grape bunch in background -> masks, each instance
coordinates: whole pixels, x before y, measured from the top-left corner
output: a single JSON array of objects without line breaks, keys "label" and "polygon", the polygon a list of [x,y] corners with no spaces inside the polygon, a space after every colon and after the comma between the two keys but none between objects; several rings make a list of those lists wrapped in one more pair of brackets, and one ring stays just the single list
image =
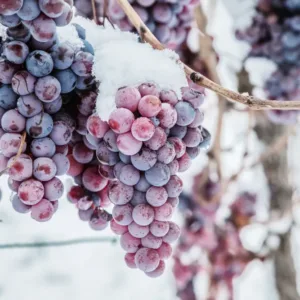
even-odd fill
[{"label": "grape bunch in background", "polygon": [[16,193],[13,197],[12,204],[15,210],[21,213],[31,212],[31,217],[38,221],[46,221],[50,219],[58,207],[58,199],[63,195],[63,184],[58,177],[67,173],[71,175],[73,170],[77,167],[76,156],[72,156],[72,150],[78,146],[78,140],[73,140],[80,129],[79,123],[74,118],[80,116],[76,111],[72,116],[65,111],[71,112],[68,106],[76,104],[71,102],[82,101],[91,96],[93,84],[93,79],[91,75],[93,55],[86,51],[85,43],[82,49],[76,49],[75,45],[65,42],[60,43],[56,33],[56,26],[65,26],[71,21],[72,15],[71,1],[58,0],[27,0],[23,1],[6,1],[0,6],[1,22],[6,27],[7,39],[2,42],[2,59],[0,63],[0,83],[1,138],[0,142],[1,156],[1,170],[9,175],[9,186]]},{"label": "grape bunch in background", "polygon": [[[177,49],[185,42],[188,33],[192,25],[193,17],[193,10],[197,2],[193,0],[176,1],[170,0],[165,1],[157,0],[132,0],[131,4],[142,20],[158,39],[169,48],[173,49]],[[96,0],[98,17],[103,16],[104,12],[113,24],[115,24],[121,29],[125,31],[135,31],[135,30],[122,9],[118,4],[117,0]],[[91,2],[88,0],[75,0],[74,3],[78,14],[89,18],[93,18]],[[105,6],[107,6],[107,10],[105,10]]]},{"label": "grape bunch in background", "polygon": [[[209,299],[217,299],[218,291],[226,286],[230,300],[233,296],[233,279],[241,275],[247,264],[255,258],[262,259],[265,257],[250,252],[243,248],[239,234],[242,227],[249,224],[251,220],[255,215],[255,211],[256,195],[246,192],[241,193],[229,207],[230,215],[225,219],[221,226],[216,222],[216,216],[220,203],[213,200],[215,196],[219,193],[221,188],[220,183],[213,180],[203,172],[194,178],[194,186],[191,195],[184,194],[180,198],[180,209],[184,218],[184,224],[179,242],[174,252],[174,262],[173,271],[176,281],[178,297],[182,300],[197,299],[194,288],[196,278],[198,274],[206,274],[209,278]],[[191,250],[193,259],[187,261],[186,256]],[[196,257],[195,253],[200,253]]]},{"label": "grape bunch in background", "polygon": [[[275,99],[284,101],[289,100],[295,100],[299,98],[300,91],[298,81],[299,81],[300,59],[300,6],[299,1],[289,0],[267,0],[260,0],[257,5],[256,9],[257,13],[253,18],[252,23],[249,27],[244,30],[237,31],[236,35],[238,39],[248,42],[251,46],[249,56],[256,57],[265,57],[273,61],[279,67],[265,83],[264,88],[266,94],[269,99]],[[299,114],[295,111],[278,111],[268,111],[269,119],[276,123],[295,123]]]}]

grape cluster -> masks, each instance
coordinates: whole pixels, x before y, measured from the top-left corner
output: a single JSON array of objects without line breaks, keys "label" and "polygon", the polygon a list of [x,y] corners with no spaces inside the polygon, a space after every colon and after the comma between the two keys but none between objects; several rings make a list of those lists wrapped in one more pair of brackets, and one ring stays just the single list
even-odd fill
[{"label": "grape cluster", "polygon": [[[171,0],[164,1],[160,0],[132,0],[131,4],[142,20],[161,42],[171,49],[176,49],[185,41],[193,19],[193,10],[196,3],[192,0],[183,0],[185,1]],[[117,0],[107,1],[107,17],[122,30],[129,31],[134,31],[134,28],[129,21],[121,7],[118,4]],[[90,1],[84,0],[75,0],[75,5],[79,14],[92,19],[92,7]],[[98,16],[102,16],[105,10],[106,0],[96,0],[98,12]]]},{"label": "grape cluster", "polygon": [[[257,5],[257,12],[253,19],[252,23],[249,27],[242,31],[240,30],[236,32],[237,38],[247,42],[251,45],[251,50],[248,56],[261,57],[265,57],[271,60],[278,66],[278,70],[274,72],[265,84],[264,88],[268,98],[285,101],[298,99],[299,91],[299,87],[297,83],[299,79],[300,62],[300,8],[299,1],[289,0],[260,0]],[[297,116],[297,111],[272,111],[268,113],[270,120],[276,123],[295,123]]]},{"label": "grape cluster", "polygon": [[26,0],[22,1],[4,1],[0,6],[0,22],[7,27],[7,39],[2,42],[2,59],[0,63],[0,120],[1,124],[0,135],[0,158],[1,170],[9,175],[9,187],[16,193],[13,197],[12,202],[13,208],[20,213],[31,212],[31,217],[40,222],[50,220],[57,208],[59,199],[63,193],[63,184],[57,176],[71,173],[74,166],[73,157],[66,156],[71,150],[80,148],[74,141],[75,135],[80,129],[78,124],[70,114],[66,112],[72,104],[70,100],[84,101],[92,91],[89,90],[94,84],[91,74],[93,55],[83,49],[77,51],[75,46],[69,43],[59,41],[56,34],[56,26],[63,26],[69,23],[72,16],[71,2],[59,0]]},{"label": "grape cluster", "polygon": [[[179,242],[174,254],[174,264],[173,271],[176,281],[178,296],[181,300],[196,299],[194,288],[194,280],[198,273],[202,273],[207,272],[210,277],[210,290],[216,293],[221,285],[226,286],[230,295],[233,296],[233,279],[241,274],[249,262],[255,258],[255,254],[249,252],[244,249],[240,241],[239,232],[242,227],[249,224],[251,219],[255,214],[255,210],[256,196],[247,192],[241,193],[237,198],[229,207],[231,213],[222,226],[217,225],[215,217],[220,204],[212,203],[213,198],[220,190],[220,184],[214,181],[203,173],[195,177],[195,182],[192,195],[190,196],[183,194],[180,198],[181,208],[185,221]],[[200,254],[204,251],[207,255],[207,260],[199,258],[187,262],[184,256],[190,251],[195,252],[195,248],[201,249]],[[216,295],[209,295],[208,298],[215,299]]]},{"label": "grape cluster", "polygon": [[[182,180],[175,174],[186,171],[191,164],[192,159],[197,156],[201,148],[206,148],[210,140],[210,136],[206,129],[202,128],[203,112],[197,108],[203,103],[203,94],[186,88],[183,91],[182,101],[172,90],[160,90],[155,84],[146,83],[136,87],[126,87],[119,89],[115,97],[116,108],[110,115],[108,122],[104,122],[97,114],[92,113],[92,109],[86,109],[88,102],[82,103],[82,108],[86,114],[91,113],[87,119],[86,124],[87,133],[86,138],[87,142],[96,148],[96,156],[101,165],[92,168],[93,174],[100,173],[102,177],[106,179],[101,188],[105,190],[105,199],[109,199],[114,205],[112,213],[111,227],[112,231],[121,236],[121,246],[127,253],[124,259],[130,268],[139,268],[151,277],[157,277],[163,273],[165,266],[164,262],[171,254],[171,244],[179,237],[179,227],[174,223],[170,221],[174,210],[178,203],[178,197],[182,190]],[[100,180],[84,180],[84,173],[81,179],[86,188],[93,191],[91,185],[99,184]],[[91,210],[92,214],[93,203],[90,199]],[[94,191],[98,192],[100,188]]]}]

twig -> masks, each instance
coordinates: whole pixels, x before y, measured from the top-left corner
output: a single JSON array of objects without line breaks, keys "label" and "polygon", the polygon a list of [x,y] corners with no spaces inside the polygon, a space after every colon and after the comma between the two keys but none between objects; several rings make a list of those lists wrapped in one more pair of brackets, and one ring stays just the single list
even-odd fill
[{"label": "twig", "polygon": [[[186,74],[194,83],[198,85],[206,88],[213,91],[219,95],[231,101],[243,104],[254,110],[267,110],[271,109],[278,110],[300,110],[300,101],[287,101],[269,100],[261,99],[257,97],[253,96],[240,94],[234,91],[225,88],[209,79],[200,73],[195,71],[191,68],[181,62],[184,68]],[[130,3],[126,0],[118,0],[119,5],[121,6],[130,21],[140,35],[143,31],[144,40],[153,46],[152,47],[156,49],[161,50],[165,49],[165,48],[152,33],[148,28],[142,21],[139,16],[132,7]]]},{"label": "twig", "polygon": [[95,23],[99,25],[99,21],[97,17],[97,12],[95,0],[91,0],[92,9],[93,15],[93,19]]},{"label": "twig", "polygon": [[81,238],[62,241],[48,241],[40,242],[22,243],[0,244],[0,249],[14,249],[19,248],[17,249],[28,248],[37,248],[54,247],[58,247],[74,245],[92,243],[100,243],[107,242],[114,243],[118,240],[116,238],[106,237],[99,237],[97,238]]}]

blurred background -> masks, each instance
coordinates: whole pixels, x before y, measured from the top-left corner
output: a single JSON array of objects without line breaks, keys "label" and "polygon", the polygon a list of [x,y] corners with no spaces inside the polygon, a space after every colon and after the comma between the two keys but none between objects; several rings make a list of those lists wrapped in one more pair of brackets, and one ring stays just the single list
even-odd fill
[{"label": "blurred background", "polygon": [[[109,229],[99,232],[92,231],[87,224],[78,219],[76,208],[67,201],[65,194],[60,201],[60,208],[51,222],[39,223],[12,210],[6,176],[1,176],[2,199],[0,205],[0,299],[11,300],[65,299],[80,300],[91,298],[116,300],[121,299],[189,300],[220,299],[299,299],[300,243],[299,233],[300,211],[298,190],[300,183],[299,151],[300,147],[299,117],[297,111],[261,111],[251,110],[246,106],[230,102],[207,90],[203,107],[205,115],[204,126],[212,135],[211,147],[206,151],[202,151],[188,171],[182,175],[184,190],[174,219],[182,228],[181,237],[173,249],[173,258],[167,262],[167,270],[161,277],[154,279],[142,275],[137,271],[128,268],[124,262],[124,252]],[[179,53],[182,61],[224,87],[243,93],[249,93],[266,99],[289,100],[300,100],[300,0],[175,0],[171,1],[149,0],[132,0],[131,3],[146,24],[162,43]],[[92,10],[93,0],[75,0],[75,13],[101,22],[104,15],[123,30],[134,30],[115,0],[96,1],[96,10]],[[92,239],[76,245],[22,248],[4,246],[13,243],[64,241],[80,238]],[[165,24],[163,17],[154,17],[161,3],[168,5],[173,20]],[[67,176],[64,180],[66,192],[73,182]],[[204,90],[190,83],[194,88]]]}]

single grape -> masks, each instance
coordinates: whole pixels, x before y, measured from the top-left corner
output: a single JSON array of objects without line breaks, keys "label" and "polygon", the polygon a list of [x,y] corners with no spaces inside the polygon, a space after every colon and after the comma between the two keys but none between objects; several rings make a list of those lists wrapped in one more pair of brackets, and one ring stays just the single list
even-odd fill
[{"label": "single grape", "polygon": [[121,133],[125,133],[131,130],[131,127],[135,119],[133,113],[129,110],[125,108],[117,108],[110,114],[108,123],[111,129],[115,132],[119,134]]},{"label": "single grape", "polygon": [[171,6],[167,3],[158,3],[156,4],[155,4],[152,11],[154,20],[161,23],[167,23],[171,20],[172,16],[172,11]]},{"label": "single grape", "polygon": [[157,249],[159,256],[161,260],[165,260],[171,257],[172,253],[172,248],[169,243],[163,242],[159,249]]},{"label": "single grape", "polygon": [[[160,126],[164,128],[171,128],[176,124],[177,120],[177,112],[173,106],[167,103],[163,103],[162,106],[161,110],[157,116],[160,122]],[[176,106],[180,103],[183,101],[180,101]]]},{"label": "single grape", "polygon": [[26,120],[25,119],[17,110],[14,109],[6,111],[2,117],[1,122],[1,127],[2,127],[4,131],[13,133],[22,132],[25,128],[25,124]]},{"label": "single grape", "polygon": [[44,195],[44,188],[43,184],[39,181],[31,179],[22,182],[19,187],[18,190],[18,196],[23,203],[27,205],[32,205],[36,204],[40,201],[41,201]]},{"label": "single grape", "polygon": [[127,253],[125,256],[125,260],[126,264],[128,267],[133,269],[137,268],[134,260],[135,254],[136,253]]},{"label": "single grape", "polygon": [[41,11],[39,7],[38,1],[34,0],[26,0],[21,8],[17,13],[18,16],[23,20],[27,21],[31,21],[38,17]]},{"label": "single grape", "polygon": [[6,110],[14,108],[16,106],[17,98],[17,94],[15,94],[11,87],[12,86],[1,84],[0,87],[0,107]]},{"label": "single grape", "polygon": [[196,109],[196,114],[194,119],[192,123],[188,125],[191,128],[197,128],[202,124],[204,119],[204,115],[203,111],[201,111],[198,109]]},{"label": "single grape", "polygon": [[44,109],[48,114],[54,114],[58,112],[61,109],[62,105],[62,98],[60,95],[58,98],[53,101],[47,103],[43,103]]},{"label": "single grape", "polygon": [[158,97],[150,95],[146,96],[145,96],[140,99],[138,106],[139,113],[144,117],[148,117],[148,118],[157,116],[160,111],[161,111],[162,107],[162,105],[160,100]]},{"label": "single grape", "polygon": [[179,158],[183,156],[186,150],[186,145],[182,140],[181,138],[175,137],[170,137],[172,138],[168,138],[168,141],[173,144],[173,145],[175,149],[176,154],[176,158]]},{"label": "single grape", "polygon": [[20,201],[19,196],[15,194],[12,199],[12,206],[15,211],[19,213],[23,213],[22,214],[30,212],[31,208],[31,206],[27,205]]},{"label": "single grape", "polygon": [[151,150],[147,148],[142,148],[138,153],[132,156],[131,157],[131,162],[133,166],[137,169],[141,171],[145,171],[150,169],[150,168],[154,166],[157,161],[157,157],[156,152]]},{"label": "single grape", "polygon": [[166,266],[165,267],[165,263],[162,259],[159,263],[158,267],[154,270],[150,272],[145,272],[146,275],[152,278],[156,278],[160,276],[164,273]]},{"label": "single grape", "polygon": [[26,60],[26,67],[29,72],[34,76],[37,77],[41,77],[49,75],[52,72],[53,68],[53,61],[51,57],[47,52],[39,50],[35,50],[29,54]]},{"label": "single grape", "polygon": [[72,203],[76,204],[79,200],[85,196],[85,192],[83,188],[80,186],[72,186],[68,193],[67,194],[67,199]]},{"label": "single grape", "polygon": [[147,190],[146,195],[147,202],[152,206],[157,207],[161,206],[166,202],[168,198],[168,194],[165,188],[163,187],[156,187],[152,186]]},{"label": "single grape", "polygon": [[165,132],[161,127],[157,127],[155,130],[154,135],[149,140],[144,143],[146,146],[152,150],[157,150],[163,146],[166,142],[167,140],[167,136]]},{"label": "single grape", "polygon": [[105,134],[109,129],[107,122],[101,120],[101,119],[97,114],[93,114],[88,118],[86,127],[87,127],[89,133],[93,136],[99,138],[103,138]]},{"label": "single grape", "polygon": [[35,86],[36,82],[36,78],[33,76],[28,72],[24,70],[16,72],[12,78],[12,88],[16,94],[23,96],[26,95],[33,93],[34,91]]},{"label": "single grape", "polygon": [[63,13],[59,17],[54,19],[56,25],[60,27],[60,26],[64,26],[68,25],[71,21],[73,17],[73,12],[71,6],[66,3],[64,3]]},{"label": "single grape", "polygon": [[11,190],[15,192],[18,192],[18,189],[21,183],[21,182],[13,180],[9,177],[8,180],[8,185]]},{"label": "single grape", "polygon": [[[16,155],[18,152],[21,145],[22,136],[20,134],[14,133],[5,133],[0,139],[0,149],[3,155],[7,156],[5,157],[10,157]],[[26,149],[26,141],[23,145],[21,152],[23,153]]]},{"label": "single grape", "polygon": [[42,111],[43,107],[42,103],[40,101],[34,94],[29,94],[31,95],[22,96],[18,99],[17,104],[17,106],[19,113],[23,115],[24,117],[29,118],[34,116],[38,114]]},{"label": "single grape", "polygon": [[65,94],[69,93],[75,89],[77,80],[77,77],[73,71],[69,69],[65,69],[67,70],[59,70],[54,72],[53,75],[60,83],[61,87],[61,93]]},{"label": "single grape", "polygon": [[150,83],[143,83],[145,84],[141,84],[138,89],[142,97],[150,95],[150,96],[154,96],[158,98],[160,94],[160,90],[158,86],[156,84]]},{"label": "single grape", "polygon": [[121,182],[115,181],[116,182],[111,182],[109,186],[109,198],[111,202],[117,205],[123,205],[128,203],[132,199],[134,191],[133,187],[129,186],[126,185]]},{"label": "single grape", "polygon": [[116,94],[115,99],[116,107],[119,108],[125,108],[133,112],[137,111],[139,100],[140,102],[141,96],[137,88],[131,87],[125,87],[120,89],[119,89]]},{"label": "single grape", "polygon": [[44,183],[45,194],[45,198],[51,201],[57,200],[58,199],[63,195],[64,189],[63,182],[62,184],[61,180],[56,177],[55,177],[51,179],[51,180]]},{"label": "single grape", "polygon": [[121,134],[117,137],[117,145],[119,149],[123,154],[128,155],[134,155],[139,152],[141,148],[143,143],[142,142],[135,139],[130,132],[125,133]]},{"label": "single grape", "polygon": [[35,93],[38,98],[43,102],[51,102],[57,99],[60,95],[61,91],[61,87],[59,82],[55,77],[51,76],[44,76],[46,77],[39,78],[36,83],[35,88]]},{"label": "single grape", "polygon": [[143,117],[139,118],[138,118],[132,123],[131,132],[134,137],[135,138],[140,141],[146,141],[150,139],[154,134],[155,130],[155,127],[151,120],[147,118]]},{"label": "single grape", "polygon": [[32,140],[30,147],[30,150],[34,157],[52,157],[55,153],[56,152],[56,148],[54,143],[50,138],[46,137],[44,138],[36,139]]},{"label": "single grape", "polygon": [[164,185],[169,181],[170,177],[170,171],[167,165],[163,164],[164,163],[157,162],[153,167],[145,172],[145,176],[147,180],[151,185],[155,186],[160,187]]},{"label": "single grape", "polygon": [[117,205],[113,207],[112,214],[114,219],[116,223],[120,225],[125,226],[129,225],[133,220],[132,218],[132,214],[133,208],[131,204],[128,203],[124,205]]},{"label": "single grape", "polygon": [[118,235],[122,235],[127,232],[128,232],[128,228],[127,226],[123,226],[119,224],[113,219],[110,222],[110,227],[113,232]]},{"label": "single grape", "polygon": [[50,115],[46,113],[40,113],[26,120],[26,130],[29,135],[34,138],[40,138],[45,137],[50,134],[53,128],[53,121]]},{"label": "single grape", "polygon": [[177,125],[184,126],[186,126],[190,124],[194,121],[196,114],[196,112],[192,105],[188,102],[184,101],[181,101],[176,104],[175,108],[177,112]]},{"label": "single grape", "polygon": [[90,167],[86,169],[83,173],[82,178],[82,182],[85,188],[89,190],[89,191],[96,192],[101,190],[107,185],[108,181],[107,179],[102,177],[98,172],[98,169],[95,165],[94,167]]},{"label": "single grape", "polygon": [[173,214],[174,209],[173,208],[171,204],[167,203],[166,203],[159,207],[155,207],[155,220],[160,221],[169,221],[171,218]]},{"label": "single grape", "polygon": [[4,45],[3,54],[6,58],[6,59],[12,63],[19,64],[25,63],[24,62],[29,53],[29,49],[27,45],[23,42],[19,41],[12,41]]},{"label": "single grape", "polygon": [[99,162],[105,165],[114,166],[119,160],[119,158],[118,153],[110,151],[107,147],[105,143],[104,141],[100,142],[98,148],[96,152],[97,160],[98,158]]},{"label": "single grape", "polygon": [[158,237],[162,237],[166,235],[168,233],[169,229],[169,223],[167,222],[158,221],[154,220],[150,225],[150,231],[153,236]]},{"label": "single grape", "polygon": [[130,165],[126,165],[121,168],[119,176],[119,180],[123,183],[129,186],[133,186],[138,183],[138,182],[140,178],[140,173],[134,166]]},{"label": "single grape", "polygon": [[91,218],[93,214],[94,210],[92,209],[85,210],[81,210],[79,209],[78,211],[78,215],[81,220],[84,221],[90,221]]},{"label": "single grape", "polygon": [[62,121],[55,121],[53,125],[53,129],[51,132],[50,137],[54,142],[55,144],[60,146],[69,143],[72,137],[72,130],[71,128],[66,122]]},{"label": "single grape", "polygon": [[178,159],[179,167],[179,172],[186,172],[184,171],[188,170],[192,163],[192,161],[190,157],[186,152],[183,156]]},{"label": "single grape", "polygon": [[132,223],[128,225],[128,230],[131,235],[136,238],[142,238],[146,236],[149,232],[149,226],[141,226],[137,224],[134,222],[132,222]]},{"label": "single grape", "polygon": [[18,12],[21,8],[23,4],[23,0],[17,0],[13,1],[9,0],[1,0],[0,13],[2,15],[9,16],[14,14]]},{"label": "single grape", "polygon": [[183,141],[186,145],[188,147],[197,147],[203,140],[202,134],[200,129],[198,128],[188,128],[187,133],[183,139]]},{"label": "single grape", "polygon": [[154,249],[158,249],[161,245],[162,243],[162,239],[161,237],[157,237],[155,236],[151,233],[148,234],[148,235],[141,239],[141,243],[143,247]]},{"label": "single grape", "polygon": [[139,238],[133,237],[128,231],[121,236],[120,243],[121,246],[126,252],[131,253],[135,253],[139,248],[141,241]]},{"label": "single grape", "polygon": [[119,151],[117,145],[117,134],[115,133],[111,130],[110,130],[108,131],[107,131],[103,138],[104,141],[106,146],[109,150],[113,152],[117,152]]},{"label": "single grape", "polygon": [[56,175],[57,169],[56,165],[52,159],[45,157],[38,157],[40,158],[36,158],[33,163],[33,174],[35,178],[41,181],[48,181],[50,180]]},{"label": "single grape", "polygon": [[4,60],[1,60],[3,61],[0,61],[0,83],[5,84],[11,84],[13,76],[18,69],[18,66],[13,64],[8,61]]},{"label": "single grape", "polygon": [[20,23],[19,25],[7,29],[6,33],[10,40],[17,40],[21,42],[28,43],[31,37],[31,35],[28,29],[28,28],[25,27],[23,23]]},{"label": "single grape", "polygon": [[33,173],[33,164],[32,160],[30,156],[26,154],[22,154],[18,157],[13,157],[8,161],[7,165],[10,166],[7,172],[11,179],[17,181],[23,181],[31,177]]},{"label": "single grape", "polygon": [[167,164],[171,163],[174,159],[176,155],[175,147],[174,147],[173,143],[171,143],[167,141],[165,145],[160,148],[157,152],[157,160],[162,163]]},{"label": "single grape", "polygon": [[169,230],[167,234],[163,237],[163,241],[166,243],[172,243],[176,241],[179,238],[180,234],[180,229],[178,225],[173,222],[169,221]]},{"label": "single grape", "polygon": [[75,160],[82,164],[86,164],[92,161],[94,155],[93,151],[89,149],[82,143],[77,143],[73,148],[73,149],[72,153]]},{"label": "single grape", "polygon": [[82,173],[83,169],[84,169],[84,165],[81,164],[76,161],[73,157],[73,155],[68,155],[67,157],[69,161],[70,165],[69,170],[68,168],[67,174],[70,176],[75,177]]},{"label": "single grape", "polygon": [[137,267],[141,270],[145,272],[149,272],[153,271],[158,267],[159,263],[159,255],[157,251],[153,249],[145,248],[141,248],[136,252],[135,257],[135,263]]},{"label": "single grape", "polygon": [[147,203],[146,198],[146,194],[143,192],[142,192],[135,190],[133,196],[133,197],[130,202],[133,206],[135,206],[139,204],[145,204]]},{"label": "single grape", "polygon": [[136,206],[135,206],[132,213],[132,217],[133,219],[138,225],[145,226],[149,225],[154,219],[154,210],[150,205],[146,204],[140,204]]},{"label": "single grape", "polygon": [[60,16],[63,12],[64,4],[64,0],[39,0],[39,6],[42,12],[46,15],[51,18],[56,18]]},{"label": "single grape", "polygon": [[85,77],[90,76],[92,72],[93,63],[93,59],[94,59],[93,55],[87,52],[80,51],[78,52],[77,52],[75,56],[74,61],[71,67],[72,71],[78,76]]},{"label": "single grape", "polygon": [[39,203],[36,204],[31,207],[31,217],[35,220],[39,222],[43,222],[47,221],[51,219],[54,213],[54,207],[52,203],[46,199],[42,199]]},{"label": "single grape", "polygon": [[[80,97],[80,103],[78,106],[78,108],[79,112],[85,116],[89,116],[92,115],[96,105],[96,101],[97,95],[94,91],[81,91],[83,92],[78,92],[78,94]],[[96,115],[95,113],[93,117],[98,117],[97,113]],[[78,79],[77,82],[78,84]]]},{"label": "single grape", "polygon": [[178,98],[175,92],[171,90],[162,90],[160,93],[160,99],[163,103],[167,103],[173,106],[175,106],[177,104],[178,100]]},{"label": "single grape", "polygon": [[182,88],[182,98],[183,100],[188,102],[192,105],[194,109],[197,109],[204,101],[204,94],[196,90],[188,88]]}]

